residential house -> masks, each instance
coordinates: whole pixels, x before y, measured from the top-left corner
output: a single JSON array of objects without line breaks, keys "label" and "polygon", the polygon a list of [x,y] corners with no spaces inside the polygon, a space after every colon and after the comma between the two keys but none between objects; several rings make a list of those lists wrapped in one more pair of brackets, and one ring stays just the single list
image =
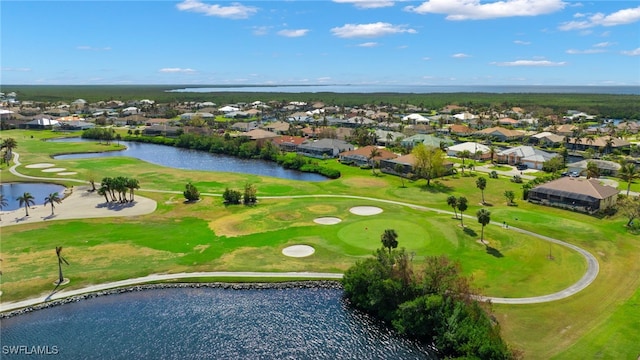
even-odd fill
[{"label": "residential house", "polygon": [[469,126],[461,124],[452,124],[452,125],[448,127],[448,130],[449,134],[460,136],[468,136],[474,133],[474,129],[473,131]]},{"label": "residential house", "polygon": [[257,122],[253,121],[251,122],[237,122],[231,125],[230,127],[231,129],[236,131],[247,132],[258,128]]},{"label": "residential house", "polygon": [[60,125],[59,121],[50,118],[44,117],[39,117],[27,122],[22,124],[21,128],[30,129],[47,129],[52,130],[50,129],[58,128]]},{"label": "residential house", "polygon": [[542,169],[543,163],[555,157],[560,155],[556,153],[551,153],[540,150],[530,146],[519,146],[500,151],[496,155],[497,162],[502,163],[506,163],[511,165],[522,164],[526,165],[530,168],[539,170]]},{"label": "residential house", "polygon": [[282,151],[289,152],[294,152],[298,151],[298,146],[308,140],[308,139],[304,137],[294,136],[282,136],[271,139],[272,142],[279,147]]},{"label": "residential house", "polygon": [[611,186],[601,185],[599,181],[595,179],[587,179],[568,177],[563,177],[535,187],[528,192],[527,197],[529,202],[545,205],[569,209],[588,213],[592,213],[612,207],[616,204],[617,197],[619,190]]},{"label": "residential house", "polygon": [[[339,155],[339,161],[344,164],[350,164],[358,166],[373,165],[372,161],[375,162],[379,162],[383,160],[391,159],[399,157],[395,153],[383,148],[379,148],[376,146],[370,145],[364,147],[348,151],[342,152]],[[371,159],[370,158],[371,153],[374,149],[378,151],[378,155]]]},{"label": "residential house", "polygon": [[441,147],[445,147],[454,144],[453,140],[446,138],[442,138],[431,135],[421,134],[417,134],[406,138],[401,141],[401,146],[408,148],[412,148],[416,145],[420,143],[424,144],[426,146]]},{"label": "residential house", "polygon": [[468,151],[472,158],[480,160],[485,160],[490,159],[491,155],[491,151],[489,147],[485,145],[475,142],[466,142],[450,146],[447,149],[447,155],[459,157],[460,153],[464,151]]},{"label": "residential house", "polygon": [[489,138],[494,138],[500,141],[508,141],[520,139],[525,135],[525,131],[516,130],[512,130],[501,127],[493,127],[485,129],[476,132],[474,135]]},{"label": "residential house", "polygon": [[541,146],[551,147],[555,147],[559,146],[565,142],[565,136],[559,135],[546,131],[531,136],[531,141]]},{"label": "residential house", "polygon": [[[416,160],[414,154],[409,154],[390,159],[386,159],[380,160],[380,169],[382,173],[387,173],[409,178],[413,178],[416,172],[415,167]],[[453,169],[453,163],[445,160],[443,164],[444,168],[444,174],[450,174]],[[395,170],[399,163],[401,171],[399,172]]]},{"label": "residential house", "polygon": [[287,122],[279,121],[277,121],[264,125],[263,128],[269,131],[279,134],[284,134],[288,132],[290,128],[291,124]]},{"label": "residential house", "polygon": [[176,136],[184,130],[180,127],[175,126],[157,125],[151,125],[153,126],[146,127],[143,131],[143,135],[150,136],[160,136],[158,135],[167,136]]},{"label": "residential house", "polygon": [[250,139],[259,143],[263,143],[265,141],[270,139],[274,139],[280,137],[280,135],[266,130],[260,129],[253,129],[242,135],[244,136],[248,136]]},{"label": "residential house", "polygon": [[355,149],[353,145],[342,140],[334,139],[326,139],[314,140],[308,140],[298,146],[298,153],[306,156],[318,158],[333,158],[337,157],[339,153]]},{"label": "residential house", "polygon": [[616,176],[618,172],[621,168],[621,165],[615,162],[605,160],[595,159],[590,159],[588,160],[583,160],[567,164],[568,172],[575,172],[585,176],[589,161],[593,163],[597,166],[600,176]]}]

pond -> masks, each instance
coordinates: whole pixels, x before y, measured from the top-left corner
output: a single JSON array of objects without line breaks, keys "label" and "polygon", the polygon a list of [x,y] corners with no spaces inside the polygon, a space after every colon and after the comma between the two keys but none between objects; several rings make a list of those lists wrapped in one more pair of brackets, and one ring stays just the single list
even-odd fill
[{"label": "pond", "polygon": [[0,185],[0,194],[2,194],[7,201],[8,205],[2,207],[2,211],[8,211],[15,210],[21,207],[17,198],[21,196],[26,192],[30,193],[34,197],[35,205],[42,205],[46,197],[51,193],[58,192],[61,199],[64,195],[65,187],[57,184],[39,183],[4,183]]},{"label": "pond", "polygon": [[[313,173],[308,173],[287,169],[274,162],[254,159],[242,159],[230,156],[195,150],[179,148],[171,146],[133,142],[119,142],[126,145],[127,149],[122,151],[95,153],[57,155],[54,159],[75,159],[120,156],[133,157],[150,163],[179,169],[213,171],[242,173],[296,180],[314,182],[328,180],[324,176]],[[52,141],[63,142],[94,141],[80,138],[53,139]]]},{"label": "pond", "polygon": [[[349,308],[342,298],[342,290],[336,289],[290,288],[286,289],[248,289],[238,290],[201,287],[150,289],[92,298],[3,319],[1,323],[3,349],[21,346],[42,346],[66,359],[261,359],[429,359],[435,358],[428,348],[398,336],[386,327],[362,313]],[[5,352],[3,358],[13,358]]]}]

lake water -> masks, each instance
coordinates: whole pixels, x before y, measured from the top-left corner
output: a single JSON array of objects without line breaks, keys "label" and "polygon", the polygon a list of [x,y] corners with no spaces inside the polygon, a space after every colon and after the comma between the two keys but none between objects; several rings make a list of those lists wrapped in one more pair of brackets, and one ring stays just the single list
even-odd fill
[{"label": "lake water", "polygon": [[427,349],[409,340],[399,337],[366,315],[348,308],[342,299],[342,291],[334,289],[292,289],[238,290],[207,288],[168,288],[125,293],[94,298],[37,311],[2,320],[2,359],[18,358],[7,354],[10,346],[41,346],[65,359],[395,359],[424,359],[435,358]]},{"label": "lake water", "polygon": [[4,183],[0,185],[0,192],[8,202],[8,205],[2,208],[2,211],[8,211],[15,210],[21,207],[17,198],[21,196],[26,192],[30,193],[34,197],[35,205],[42,205],[46,197],[51,193],[58,192],[61,198],[64,196],[65,187],[60,185],[43,183]]},{"label": "lake water", "polygon": [[440,93],[541,93],[590,94],[640,94],[640,86],[556,86],[534,85],[479,85],[457,86],[417,85],[380,85],[355,84],[351,85],[297,85],[263,86],[254,85],[244,86],[237,85],[231,86],[196,86],[171,90],[168,92],[271,92],[294,93],[315,93],[322,92],[345,93],[413,93],[417,94]]},{"label": "lake water", "polygon": [[[328,180],[324,176],[313,173],[307,173],[294,170],[286,169],[274,162],[252,159],[243,159],[225,155],[216,154],[195,150],[179,148],[170,146],[133,142],[119,142],[127,146],[127,150],[110,152],[58,155],[54,159],[71,159],[122,156],[134,157],[147,162],[169,167],[182,169],[241,173],[275,177],[293,180],[308,181],[314,182]],[[65,141],[69,142],[88,141],[94,141],[80,138],[69,138],[65,139],[57,139],[51,141]]]}]

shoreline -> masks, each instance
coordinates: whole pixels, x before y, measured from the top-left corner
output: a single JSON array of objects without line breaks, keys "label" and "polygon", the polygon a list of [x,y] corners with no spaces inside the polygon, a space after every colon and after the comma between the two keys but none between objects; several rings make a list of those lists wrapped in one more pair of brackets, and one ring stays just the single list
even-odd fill
[{"label": "shoreline", "polygon": [[161,283],[130,286],[92,292],[43,302],[39,304],[5,312],[0,313],[0,319],[5,319],[33,312],[80,301],[105,296],[122,294],[132,292],[176,288],[205,288],[229,290],[274,290],[297,289],[326,289],[343,290],[342,283],[338,281],[326,280],[309,280],[307,281],[292,281],[268,283],[262,282],[240,283],[233,282],[229,283],[225,282],[199,282],[191,283],[187,282],[177,283]]}]

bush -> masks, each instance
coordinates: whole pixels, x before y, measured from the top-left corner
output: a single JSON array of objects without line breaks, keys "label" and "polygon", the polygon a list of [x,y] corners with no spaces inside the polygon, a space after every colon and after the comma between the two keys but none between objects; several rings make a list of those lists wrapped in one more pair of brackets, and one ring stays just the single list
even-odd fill
[{"label": "bush", "polygon": [[224,203],[227,204],[240,204],[242,197],[242,193],[239,191],[234,190],[227,188],[226,188],[223,194]]},{"label": "bush", "polygon": [[195,186],[189,182],[189,183],[186,184],[185,192],[184,190],[183,194],[186,200],[190,202],[199,200],[199,192]]}]

